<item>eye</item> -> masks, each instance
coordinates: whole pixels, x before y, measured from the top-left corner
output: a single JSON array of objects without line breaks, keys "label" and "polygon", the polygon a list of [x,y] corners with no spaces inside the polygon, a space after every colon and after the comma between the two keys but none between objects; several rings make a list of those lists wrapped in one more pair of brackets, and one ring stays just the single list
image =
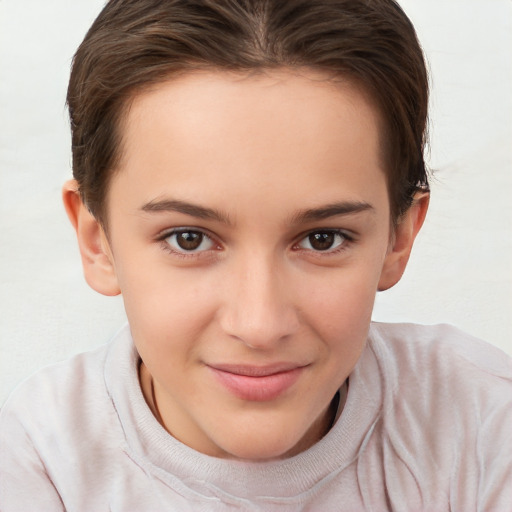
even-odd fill
[{"label": "eye", "polygon": [[215,245],[211,238],[201,231],[189,229],[179,229],[167,234],[163,240],[168,244],[173,251],[181,253],[196,253],[206,251],[213,248]]},{"label": "eye", "polygon": [[310,233],[296,244],[299,248],[309,250],[320,252],[332,252],[346,244],[349,240],[349,237],[345,235],[341,232],[336,230],[318,230]]}]

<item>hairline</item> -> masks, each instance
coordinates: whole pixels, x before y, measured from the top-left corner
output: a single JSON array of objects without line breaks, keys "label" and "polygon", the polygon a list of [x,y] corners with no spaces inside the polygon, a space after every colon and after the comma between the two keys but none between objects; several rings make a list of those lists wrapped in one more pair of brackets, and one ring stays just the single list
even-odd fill
[{"label": "hairline", "polygon": [[125,90],[118,100],[120,104],[117,114],[117,120],[114,127],[115,132],[114,137],[117,141],[113,165],[107,170],[101,197],[101,204],[96,212],[91,212],[107,234],[109,229],[108,214],[108,198],[112,181],[118,173],[122,172],[123,158],[126,153],[125,148],[125,136],[131,109],[134,103],[140,98],[165,84],[178,80],[183,77],[195,75],[222,74],[247,78],[257,77],[277,71],[305,77],[313,81],[312,72],[319,77],[319,82],[330,84],[337,88],[342,84],[362,96],[374,112],[377,124],[379,158],[385,175],[392,226],[396,225],[400,215],[393,215],[393,208],[391,192],[391,186],[392,172],[389,152],[391,144],[386,134],[386,128],[387,122],[382,107],[372,91],[372,85],[364,83],[361,78],[353,76],[350,72],[342,73],[315,66],[300,65],[296,66],[282,65],[272,66],[264,65],[257,67],[234,69],[208,63],[185,63],[178,69],[171,69],[158,78],[134,86]]}]

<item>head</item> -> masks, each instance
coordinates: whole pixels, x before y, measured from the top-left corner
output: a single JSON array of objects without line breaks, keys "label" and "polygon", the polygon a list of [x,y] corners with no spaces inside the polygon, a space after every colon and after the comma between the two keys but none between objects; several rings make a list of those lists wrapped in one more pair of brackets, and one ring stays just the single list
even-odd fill
[{"label": "head", "polygon": [[65,186],[64,199],[71,221],[77,230],[86,278],[94,289],[109,296],[122,292],[133,337],[143,362],[141,375],[153,381],[160,419],[173,435],[195,449],[215,456],[264,459],[293,454],[311,445],[324,434],[332,398],[346,379],[363,351],[376,291],[391,287],[400,279],[428,205],[428,186],[423,157],[428,91],[424,61],[411,23],[392,0],[337,0],[289,2],[278,0],[203,1],[111,0],[97,18],[75,56],[68,94],[72,128],[74,180]]}]

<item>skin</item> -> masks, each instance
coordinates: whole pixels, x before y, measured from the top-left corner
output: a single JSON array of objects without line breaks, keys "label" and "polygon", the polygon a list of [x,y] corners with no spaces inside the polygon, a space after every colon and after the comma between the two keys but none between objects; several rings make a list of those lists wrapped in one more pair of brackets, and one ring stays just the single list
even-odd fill
[{"label": "skin", "polygon": [[[248,76],[223,72],[198,72],[167,81],[135,97],[124,124],[123,159],[111,182],[107,198],[108,236],[80,201],[75,181],[64,186],[64,203],[78,235],[86,279],[95,290],[108,295],[122,293],[134,340],[142,359],[141,374],[142,389],[156,417],[174,437],[202,453],[223,458],[266,460],[294,455],[310,447],[324,435],[331,419],[330,402],[354,367],[364,349],[376,292],[395,285],[404,271],[412,246],[427,209],[429,195],[421,194],[393,230],[379,135],[380,115],[364,95],[349,83],[333,84],[317,73],[276,70]],[[257,395],[241,397],[225,386],[216,369],[225,365],[243,365],[257,371],[277,365],[297,368],[293,383],[275,396]],[[200,242],[194,250],[184,250],[179,244],[191,240]],[[175,234],[175,228],[185,228],[189,235]],[[154,386],[155,404],[151,395],[151,380]]]}]

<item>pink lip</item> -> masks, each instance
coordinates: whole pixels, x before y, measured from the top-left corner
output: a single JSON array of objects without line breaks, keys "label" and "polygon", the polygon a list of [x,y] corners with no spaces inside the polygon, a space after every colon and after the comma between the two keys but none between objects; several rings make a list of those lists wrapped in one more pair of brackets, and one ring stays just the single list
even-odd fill
[{"label": "pink lip", "polygon": [[305,367],[282,363],[263,367],[240,365],[220,365],[208,366],[222,385],[239,398],[250,401],[270,401],[276,399],[294,384],[297,380]]}]

